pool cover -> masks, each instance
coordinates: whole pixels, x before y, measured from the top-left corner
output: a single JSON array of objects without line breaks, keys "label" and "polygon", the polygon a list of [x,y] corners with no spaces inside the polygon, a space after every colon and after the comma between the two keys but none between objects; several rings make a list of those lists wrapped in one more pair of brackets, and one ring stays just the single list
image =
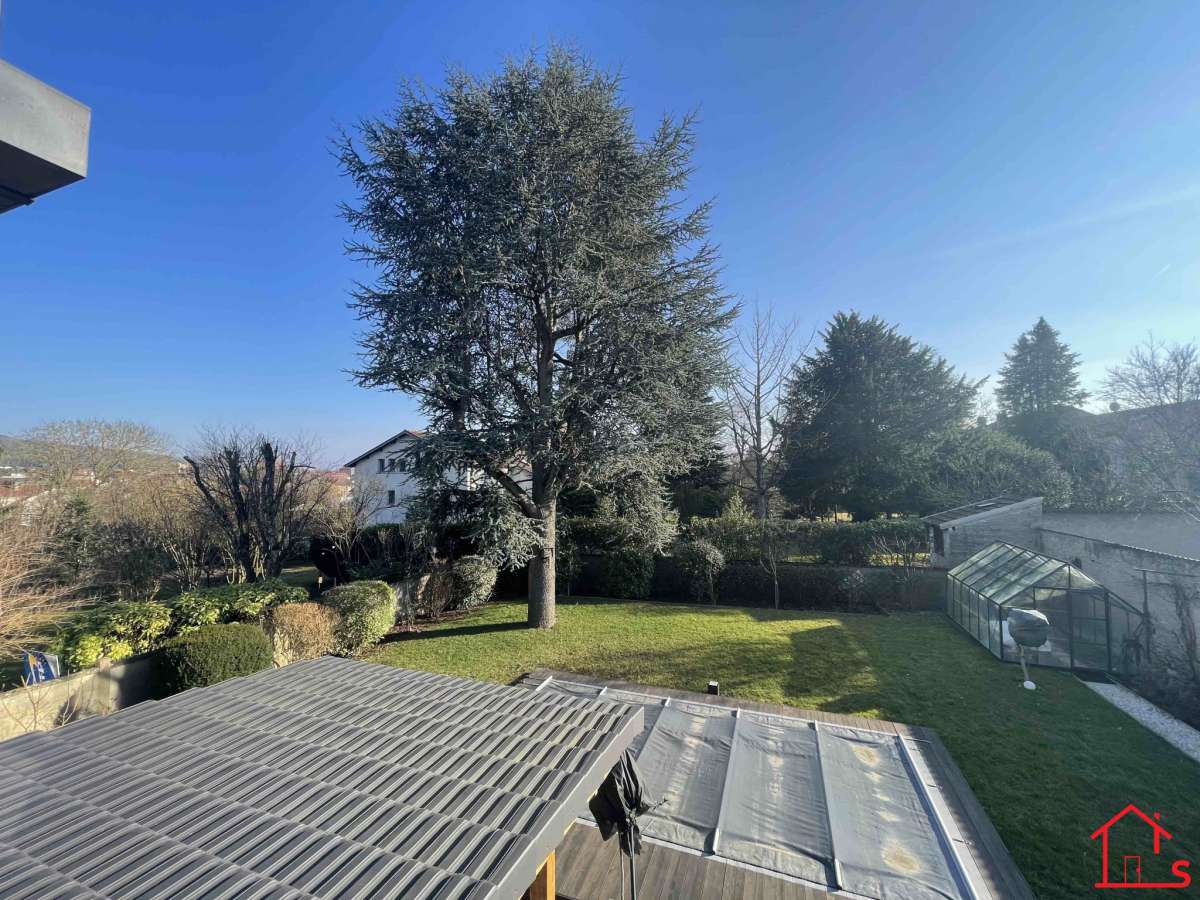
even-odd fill
[{"label": "pool cover", "polygon": [[897,735],[559,680],[546,681],[537,689],[643,706],[645,728],[631,746],[652,799],[666,801],[641,819],[644,836],[732,862],[754,866],[827,888],[881,900],[916,900],[920,898],[972,898],[972,892],[908,748]]}]

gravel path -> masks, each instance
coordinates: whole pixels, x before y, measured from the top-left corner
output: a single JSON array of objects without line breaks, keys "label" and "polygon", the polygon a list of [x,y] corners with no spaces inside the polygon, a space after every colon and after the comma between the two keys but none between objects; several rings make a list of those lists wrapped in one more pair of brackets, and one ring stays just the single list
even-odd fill
[{"label": "gravel path", "polygon": [[1200,764],[1200,732],[1156,706],[1136,693],[1118,684],[1083,682],[1091,689]]}]

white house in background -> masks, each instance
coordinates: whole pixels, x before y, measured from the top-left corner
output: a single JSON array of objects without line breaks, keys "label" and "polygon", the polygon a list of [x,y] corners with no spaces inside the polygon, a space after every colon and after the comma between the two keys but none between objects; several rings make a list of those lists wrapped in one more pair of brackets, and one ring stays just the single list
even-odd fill
[{"label": "white house in background", "polygon": [[403,430],[346,463],[351,472],[351,491],[356,496],[370,498],[369,524],[399,523],[405,520],[408,502],[418,491],[419,485],[409,470],[408,455],[412,444],[425,435],[423,431]]},{"label": "white house in background", "polygon": [[[424,431],[404,430],[345,463],[351,474],[351,491],[354,496],[370,498],[368,524],[400,523],[405,520],[409,503],[419,489],[419,483],[410,470],[411,445],[426,435]],[[509,466],[509,473],[524,489],[529,490],[532,475],[524,466]],[[465,477],[467,488],[474,489],[480,475],[470,470]]]}]

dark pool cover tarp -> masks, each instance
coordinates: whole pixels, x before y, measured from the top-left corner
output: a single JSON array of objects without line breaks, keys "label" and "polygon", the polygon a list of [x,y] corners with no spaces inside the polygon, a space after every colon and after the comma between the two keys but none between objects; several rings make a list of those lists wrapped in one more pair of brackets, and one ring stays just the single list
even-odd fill
[{"label": "dark pool cover tarp", "polygon": [[[698,851],[879,900],[918,900],[965,897],[895,736],[766,714],[607,690],[604,699],[644,705],[646,731],[631,747],[650,799],[663,803],[640,818],[642,834]],[[595,697],[600,688],[554,681],[547,688]]]}]

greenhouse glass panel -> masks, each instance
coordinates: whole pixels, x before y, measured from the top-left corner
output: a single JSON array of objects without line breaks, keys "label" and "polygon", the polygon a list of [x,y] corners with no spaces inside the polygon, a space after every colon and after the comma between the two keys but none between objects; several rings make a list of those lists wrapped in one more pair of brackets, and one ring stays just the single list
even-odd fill
[{"label": "greenhouse glass panel", "polygon": [[[1023,649],[1026,661],[1036,665],[1127,672],[1133,670],[1143,657],[1142,648],[1147,636],[1139,611],[1071,564],[1027,549],[996,541],[949,571],[946,596],[948,615],[994,655],[1007,661],[1019,661]],[[1048,638],[1041,646],[1020,648],[1009,633],[1007,611],[1013,608],[1033,609],[1045,615],[1049,624]]]}]

